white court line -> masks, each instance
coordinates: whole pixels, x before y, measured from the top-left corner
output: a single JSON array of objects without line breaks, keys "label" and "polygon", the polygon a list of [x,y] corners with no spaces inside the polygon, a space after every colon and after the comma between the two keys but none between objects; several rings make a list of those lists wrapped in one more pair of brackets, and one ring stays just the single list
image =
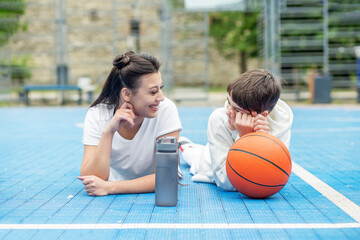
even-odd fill
[{"label": "white court line", "polygon": [[360,206],[357,205],[349,199],[336,190],[325,183],[293,161],[292,165],[293,169],[291,170],[303,180],[328,199],[341,209],[351,217],[357,222],[360,223]]},{"label": "white court line", "polygon": [[314,134],[327,133],[331,133],[342,132],[340,133],[347,132],[355,132],[360,131],[360,127],[351,127],[347,128],[328,128],[320,129],[322,128],[312,129],[308,128],[304,129],[292,129],[291,133],[301,134],[316,133]]},{"label": "white court line", "polygon": [[131,223],[127,224],[0,224],[0,229],[22,230],[26,229],[29,230],[64,229],[328,229],[351,228],[360,228],[360,223],[313,223],[307,224],[308,223],[269,224],[239,224],[209,223],[200,224],[198,223],[183,223],[185,224],[177,223],[172,224],[166,223]]}]

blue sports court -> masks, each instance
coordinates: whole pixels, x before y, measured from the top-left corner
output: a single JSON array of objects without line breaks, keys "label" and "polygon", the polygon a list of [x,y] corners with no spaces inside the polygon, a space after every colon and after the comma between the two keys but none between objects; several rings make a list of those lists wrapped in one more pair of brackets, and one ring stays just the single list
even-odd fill
[{"label": "blue sports court", "polygon": [[[225,192],[213,185],[192,182],[188,168],[182,161],[181,165],[185,178],[180,182],[188,186],[180,186],[178,206],[174,207],[155,207],[155,194],[114,195],[103,197],[91,197],[87,195],[81,182],[77,179],[82,159],[83,147],[81,143],[82,135],[82,124],[87,108],[83,107],[52,107],[0,108],[0,239],[199,239],[337,239],[360,239],[360,108],[356,106],[323,106],[293,106],[294,120],[290,151],[293,162],[293,172],[287,185],[277,194],[269,198],[260,200],[250,199],[236,192]],[[179,107],[179,112],[183,127],[182,135],[186,136],[195,142],[205,144],[207,139],[206,135],[207,119],[214,108],[208,107]]]}]

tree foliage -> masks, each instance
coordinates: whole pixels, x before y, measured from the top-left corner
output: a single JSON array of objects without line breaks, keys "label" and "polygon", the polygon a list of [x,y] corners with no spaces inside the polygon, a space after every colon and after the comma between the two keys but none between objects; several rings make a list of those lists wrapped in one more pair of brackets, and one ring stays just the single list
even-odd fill
[{"label": "tree foliage", "polygon": [[210,35],[214,40],[216,47],[224,57],[229,58],[239,57],[240,71],[241,72],[247,71],[246,62],[248,57],[253,57],[257,55],[257,33],[258,35],[257,26],[258,12],[217,12],[215,13],[211,13],[210,17],[211,21],[210,26]]},{"label": "tree foliage", "polygon": [[0,0],[0,47],[7,43],[10,37],[15,33],[21,28],[20,17],[25,11],[25,4],[24,0]]}]

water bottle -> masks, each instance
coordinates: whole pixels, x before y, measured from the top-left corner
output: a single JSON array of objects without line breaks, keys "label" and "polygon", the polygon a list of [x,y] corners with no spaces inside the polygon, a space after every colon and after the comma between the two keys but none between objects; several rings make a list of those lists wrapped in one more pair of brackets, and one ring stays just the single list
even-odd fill
[{"label": "water bottle", "polygon": [[179,162],[178,143],[176,137],[165,137],[157,140],[156,151],[156,159],[155,182],[155,204],[158,206],[176,206],[178,201],[178,166]]}]

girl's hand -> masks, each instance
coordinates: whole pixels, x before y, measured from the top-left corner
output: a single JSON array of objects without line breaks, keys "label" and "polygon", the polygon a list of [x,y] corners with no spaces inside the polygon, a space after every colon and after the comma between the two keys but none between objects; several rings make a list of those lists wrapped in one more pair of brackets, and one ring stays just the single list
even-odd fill
[{"label": "girl's hand", "polygon": [[129,123],[131,126],[132,128],[135,124],[134,123],[134,119],[137,117],[133,110],[135,110],[134,109],[131,103],[127,102],[126,102],[118,109],[117,109],[108,126],[107,125],[108,130],[109,130],[113,133],[117,131],[123,127],[126,123]]},{"label": "girl's hand", "polygon": [[89,196],[103,196],[108,195],[108,189],[107,189],[109,182],[105,181],[98,177],[93,175],[87,175],[89,176],[84,176],[76,177],[80,180],[81,180],[84,185],[84,187]]},{"label": "girl's hand", "polygon": [[254,121],[254,131],[256,132],[260,132],[258,131],[269,133],[270,129],[270,125],[265,114],[259,114],[255,116]]}]

